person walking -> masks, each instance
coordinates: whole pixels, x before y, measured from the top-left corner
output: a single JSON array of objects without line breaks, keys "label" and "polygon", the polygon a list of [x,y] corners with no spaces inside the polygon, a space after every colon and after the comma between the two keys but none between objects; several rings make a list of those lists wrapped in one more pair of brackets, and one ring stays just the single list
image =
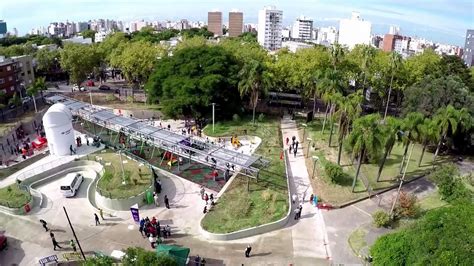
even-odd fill
[{"label": "person walking", "polygon": [[294,216],[294,220],[298,220],[299,219],[300,209],[298,208],[297,207],[294,211],[295,215]]},{"label": "person walking", "polygon": [[286,140],[286,144],[288,147],[289,143],[289,138],[287,136]]},{"label": "person walking", "polygon": [[103,209],[99,208],[99,214],[102,220],[106,220],[105,219],[103,215]]},{"label": "person walking", "polygon": [[314,194],[311,194],[309,202],[311,203],[309,204],[313,204]]},{"label": "person walking", "polygon": [[154,198],[154,202],[157,207],[159,206],[159,199],[158,194],[155,193]]},{"label": "person walking", "polygon": [[201,199],[203,199],[205,192],[205,190],[203,186],[202,185],[200,191]]},{"label": "person walking", "polygon": [[296,159],[297,152],[297,148],[295,148],[293,152],[294,152],[294,156]]},{"label": "person walking", "polygon": [[167,195],[165,195],[164,200],[165,205],[167,209],[170,209],[169,203],[169,199],[168,199]]},{"label": "person walking", "polygon": [[298,215],[298,219],[300,219],[301,218],[302,210],[303,207],[301,203],[298,208],[299,210]]},{"label": "person walking", "polygon": [[74,252],[76,252],[77,251],[75,242],[73,242],[75,241],[71,239],[70,241],[70,245]]},{"label": "person walking", "polygon": [[297,150],[298,149],[299,141],[296,141],[295,144],[295,149]]},{"label": "person walking", "polygon": [[40,222],[47,233],[48,229],[49,230],[47,226],[47,222],[45,220],[41,219],[40,218]]},{"label": "person walking", "polygon": [[57,247],[58,248],[62,249],[62,248],[58,243],[55,238],[56,237],[52,237],[53,248],[55,251]]},{"label": "person walking", "polygon": [[292,153],[293,145],[290,145],[289,148],[289,153],[291,154]]},{"label": "person walking", "polygon": [[97,214],[95,213],[94,212],[95,222],[96,226],[100,224],[99,218]]},{"label": "person walking", "polygon": [[209,197],[207,193],[205,193],[204,198],[205,201],[207,206],[208,203]]},{"label": "person walking", "polygon": [[292,203],[295,204],[297,199],[297,195],[295,194],[293,194],[292,197]]},{"label": "person walking", "polygon": [[251,249],[250,243],[245,250],[245,257],[248,257],[246,258],[250,257],[250,253],[252,248]]}]

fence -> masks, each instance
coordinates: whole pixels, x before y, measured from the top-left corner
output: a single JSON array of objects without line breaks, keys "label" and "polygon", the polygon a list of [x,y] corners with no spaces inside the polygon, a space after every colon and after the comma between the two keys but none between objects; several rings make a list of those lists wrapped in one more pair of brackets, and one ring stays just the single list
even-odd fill
[{"label": "fence", "polygon": [[57,167],[66,163],[70,162],[72,160],[68,160],[63,158],[62,159],[58,159],[41,165],[32,169],[26,171],[18,175],[16,179],[22,181],[29,177],[34,176],[46,171]]}]

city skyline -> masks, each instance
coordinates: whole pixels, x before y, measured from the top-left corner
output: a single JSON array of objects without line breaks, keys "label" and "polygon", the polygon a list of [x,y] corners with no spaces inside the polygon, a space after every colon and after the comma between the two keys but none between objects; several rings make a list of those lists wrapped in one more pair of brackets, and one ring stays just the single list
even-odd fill
[{"label": "city skyline", "polygon": [[[228,12],[234,9],[238,9],[244,13],[244,23],[257,23],[258,11],[267,5],[275,5],[278,9],[283,10],[283,26],[290,26],[301,14],[313,19],[316,27],[327,26],[338,26],[339,20],[343,18],[349,18],[352,11],[360,12],[362,18],[372,22],[372,34],[382,34],[387,33],[390,25],[397,25],[401,27],[401,34],[421,37],[437,42],[453,44],[463,46],[466,29],[474,27],[474,20],[473,16],[474,4],[470,1],[461,0],[451,1],[442,0],[426,1],[399,1],[387,0],[383,1],[367,0],[362,1],[350,0],[322,0],[314,1],[308,0],[286,1],[256,1],[244,0],[237,3],[226,0],[218,1],[214,0],[202,1],[199,6],[188,0],[175,3],[169,0],[164,0],[157,3],[150,0],[140,0],[132,2],[104,0],[99,2],[92,0],[67,0],[59,3],[51,0],[18,0],[14,2],[0,2],[0,18],[7,22],[9,31],[16,27],[20,35],[24,35],[34,27],[45,26],[54,21],[84,21],[101,18],[128,21],[144,19],[149,20],[172,20],[183,19],[207,21],[207,12],[216,9],[223,12],[223,22],[228,22]],[[38,4],[33,10],[30,6]]]}]

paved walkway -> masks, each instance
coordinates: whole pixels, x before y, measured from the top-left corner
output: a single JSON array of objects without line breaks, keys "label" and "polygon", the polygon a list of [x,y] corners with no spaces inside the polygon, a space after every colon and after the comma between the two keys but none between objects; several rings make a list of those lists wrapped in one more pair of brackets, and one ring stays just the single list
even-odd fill
[{"label": "paved walkway", "polygon": [[310,196],[313,192],[309,175],[305,164],[305,160],[301,140],[299,140],[296,122],[291,120],[289,116],[285,116],[281,121],[282,137],[285,144],[285,149],[289,148],[286,144],[286,137],[290,139],[290,146],[293,135],[300,144],[298,147],[296,156],[288,153],[289,163],[290,187],[291,195],[295,194],[298,198],[297,203],[293,205],[293,209],[297,208],[300,203],[303,207],[300,220],[291,229],[294,254],[295,257],[331,258],[331,254],[328,244],[327,235],[325,227],[325,223],[322,215],[322,211],[312,205],[309,201]]}]

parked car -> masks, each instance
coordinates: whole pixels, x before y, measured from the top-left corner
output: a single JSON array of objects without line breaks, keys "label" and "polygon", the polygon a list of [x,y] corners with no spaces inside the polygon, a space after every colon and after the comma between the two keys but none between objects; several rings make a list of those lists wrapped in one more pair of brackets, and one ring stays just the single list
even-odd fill
[{"label": "parked car", "polygon": [[81,86],[80,88],[77,84],[75,84],[72,89],[74,91],[86,91],[85,87]]},{"label": "parked car", "polygon": [[61,191],[65,197],[74,197],[79,188],[83,181],[83,176],[79,173],[68,173],[62,182],[60,188]]},{"label": "parked car", "polygon": [[0,231],[0,250],[3,250],[7,245],[7,238],[4,234],[4,231]]},{"label": "parked car", "polygon": [[107,85],[100,85],[98,89],[101,90],[110,90],[111,88]]}]

